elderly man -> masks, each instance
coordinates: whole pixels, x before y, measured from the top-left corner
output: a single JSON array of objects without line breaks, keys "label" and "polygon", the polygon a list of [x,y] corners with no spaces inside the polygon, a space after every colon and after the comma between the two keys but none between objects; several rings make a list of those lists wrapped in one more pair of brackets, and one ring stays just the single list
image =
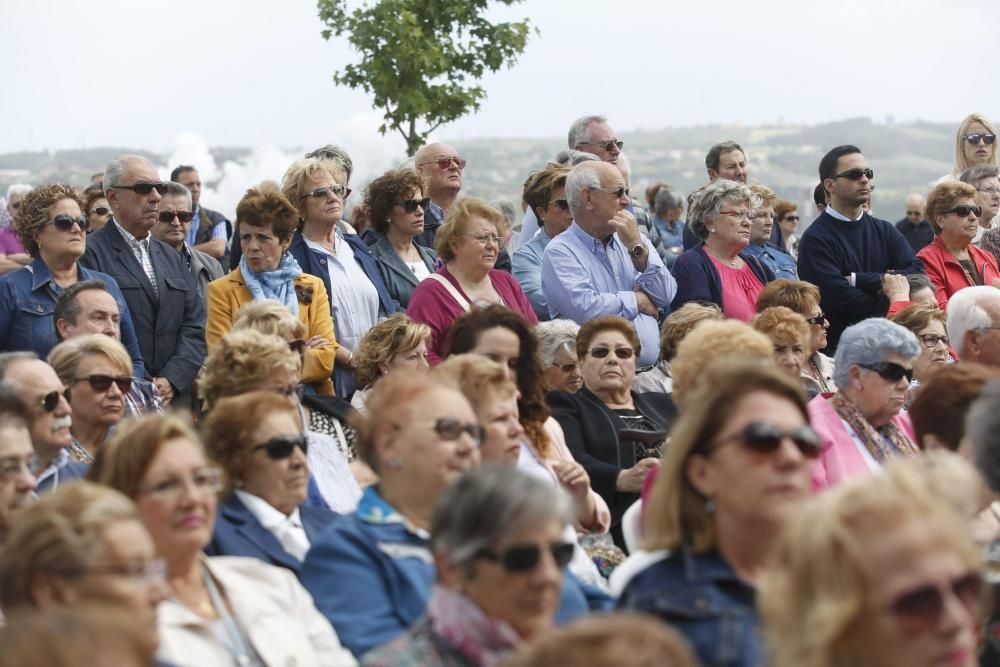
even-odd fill
[{"label": "elderly man", "polygon": [[919,251],[934,239],[934,230],[930,222],[923,218],[926,201],[920,193],[909,193],[905,199],[905,217],[896,223],[896,228],[910,245],[915,253]]},{"label": "elderly man", "polygon": [[640,366],[653,365],[659,358],[659,331],[657,320],[659,309],[668,307],[676,292],[676,283],[663,264],[649,240],[642,237],[634,217],[624,210],[628,202],[628,192],[622,175],[613,165],[601,162],[585,162],[575,167],[567,178],[566,195],[574,221],[566,232],[554,238],[545,249],[542,266],[542,288],[552,318],[566,318],[581,324],[594,317],[605,315],[619,315],[633,322],[641,341]]},{"label": "elderly man", "polygon": [[433,143],[420,148],[415,155],[415,168],[423,177],[427,185],[427,190],[424,194],[430,199],[425,215],[424,231],[415,239],[418,245],[433,248],[437,230],[443,222],[445,215],[458,196],[462,186],[463,172],[467,162],[454,147],[443,143]]},{"label": "elderly man", "polygon": [[188,245],[224,262],[229,240],[232,236],[232,223],[220,213],[200,206],[200,196],[202,185],[199,173],[195,167],[188,165],[180,165],[171,172],[171,181],[182,184],[189,190],[192,202],[193,219],[185,239]]},{"label": "elderly man", "polygon": [[208,283],[222,277],[225,273],[220,262],[210,255],[190,246],[187,240],[193,217],[193,195],[185,186],[175,182],[168,182],[167,191],[160,202],[157,221],[150,232],[153,237],[174,248],[182,255],[197,286],[199,295],[204,306],[206,292]]},{"label": "elderly man", "polygon": [[32,423],[30,428],[32,444],[36,461],[34,472],[37,478],[36,492],[55,490],[61,484],[83,477],[89,469],[87,465],[71,460],[68,448],[74,439],[70,430],[72,425],[71,408],[65,396],[65,388],[55,372],[47,363],[38,359],[33,352],[13,352],[0,355],[0,382],[12,388],[29,410]]},{"label": "elderly man", "polygon": [[712,146],[706,155],[705,161],[709,181],[714,181],[721,178],[746,183],[749,177],[749,171],[745,153],[739,144],[731,140],[718,143]]},{"label": "elderly man", "polygon": [[971,361],[1000,368],[1000,290],[991,286],[974,286],[962,289],[952,295],[948,302],[947,315],[947,329],[951,343],[961,361]]},{"label": "elderly man", "polygon": [[618,139],[614,131],[608,124],[606,116],[594,115],[582,117],[573,122],[568,133],[568,148],[578,150],[596,155],[600,160],[614,164],[618,161],[624,142]]},{"label": "elderly man", "polygon": [[113,216],[111,222],[90,236],[82,263],[110,275],[120,286],[131,314],[148,376],[154,383],[164,403],[190,404],[189,390],[206,355],[205,332],[205,309],[198,295],[197,287],[182,257],[175,249],[152,237],[149,232],[158,219],[159,205],[168,185],[160,181],[155,167],[147,159],[134,155],[127,155],[110,163],[105,171],[104,186]]}]

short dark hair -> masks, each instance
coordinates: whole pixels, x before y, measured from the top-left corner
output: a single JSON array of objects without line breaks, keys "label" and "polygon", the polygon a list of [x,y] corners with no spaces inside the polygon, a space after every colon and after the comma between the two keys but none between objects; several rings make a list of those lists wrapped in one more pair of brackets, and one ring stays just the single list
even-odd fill
[{"label": "short dark hair", "polygon": [[825,206],[827,202],[827,197],[825,189],[821,180],[815,188],[813,192],[813,200],[817,207],[821,206]]},{"label": "short dark hair", "polygon": [[192,171],[197,171],[196,167],[189,165],[179,165],[172,170],[170,176],[170,181],[179,182],[179,176],[184,173]]},{"label": "short dark hair", "polygon": [[836,173],[837,165],[840,158],[846,155],[854,154],[863,152],[859,148],[853,145],[842,145],[834,148],[827,152],[821,160],[819,166],[819,175],[821,183],[827,178],[832,178]]},{"label": "short dark hair", "polygon": [[89,290],[97,290],[108,291],[106,282],[99,279],[90,279],[77,282],[67,288],[57,297],[53,313],[53,323],[63,320],[75,325],[80,313],[80,309],[77,298],[80,293]]},{"label": "short dark hair", "polygon": [[705,162],[707,168],[718,171],[719,165],[722,154],[738,150],[745,155],[746,153],[739,144],[730,140],[718,143],[712,146],[706,155]]}]

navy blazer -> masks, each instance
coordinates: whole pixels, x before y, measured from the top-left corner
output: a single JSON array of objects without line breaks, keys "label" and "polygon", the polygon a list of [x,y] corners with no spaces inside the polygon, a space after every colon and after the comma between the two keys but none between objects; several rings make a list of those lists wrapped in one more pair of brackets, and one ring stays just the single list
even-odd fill
[{"label": "navy blazer", "polygon": [[[670,308],[675,311],[688,302],[695,301],[715,303],[720,309],[723,308],[721,279],[718,272],[705,251],[702,244],[680,254],[672,269],[672,273],[677,283],[677,292]],[[760,282],[765,285],[775,279],[775,274],[745,247],[739,255],[749,266]]]},{"label": "navy blazer", "polygon": [[149,252],[156,276],[159,296],[155,294],[147,276],[132,250],[114,223],[110,222],[88,237],[86,252],[79,262],[84,266],[106,273],[116,281],[129,308],[148,377],[165,377],[179,394],[185,394],[192,384],[206,356],[205,327],[206,313],[194,280],[181,254],[162,242],[150,237]]},{"label": "navy blazer", "polygon": [[[256,558],[266,563],[288,569],[299,577],[302,563],[284,549],[274,534],[267,530],[235,494],[230,494],[219,506],[212,539],[203,551],[210,556],[242,556]],[[311,544],[315,543],[321,531],[339,516],[329,509],[312,506],[300,505],[299,512],[303,527]]]}]

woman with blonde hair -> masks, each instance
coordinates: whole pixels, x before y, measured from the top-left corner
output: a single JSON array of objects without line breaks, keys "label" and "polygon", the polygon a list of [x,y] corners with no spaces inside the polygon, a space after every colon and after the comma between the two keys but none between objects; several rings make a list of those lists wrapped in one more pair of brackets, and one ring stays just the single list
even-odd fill
[{"label": "woman with blonde hair", "polygon": [[774,347],[774,359],[778,366],[787,372],[793,378],[799,379],[806,362],[806,356],[810,340],[810,328],[804,317],[785,307],[779,306],[759,311],[751,321],[751,326],[770,338]]},{"label": "woman with blonde hair", "polygon": [[690,302],[668,315],[661,326],[660,349],[660,359],[656,366],[644,372],[637,373],[632,384],[633,390],[637,392],[651,391],[673,393],[673,383],[671,363],[677,353],[677,348],[681,341],[702,322],[725,319],[720,308],[714,304]]},{"label": "woman with blonde hair", "polygon": [[428,348],[431,337],[431,329],[425,324],[413,321],[404,313],[395,313],[378,324],[367,333],[358,347],[355,357],[356,376],[358,389],[351,400],[351,405],[364,415],[366,402],[376,382],[395,369],[407,367],[420,370],[428,368]]},{"label": "woman with blonde hair", "polygon": [[997,133],[995,124],[982,113],[972,113],[964,119],[957,128],[955,142],[955,163],[951,176],[956,179],[966,170],[975,166],[998,166],[996,139]]}]

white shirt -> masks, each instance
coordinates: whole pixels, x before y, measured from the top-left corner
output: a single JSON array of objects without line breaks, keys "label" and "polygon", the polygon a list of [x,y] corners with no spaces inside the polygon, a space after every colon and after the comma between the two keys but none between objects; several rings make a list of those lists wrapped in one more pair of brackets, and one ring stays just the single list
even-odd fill
[{"label": "white shirt", "polygon": [[283,549],[301,562],[310,548],[310,542],[302,524],[299,511],[297,507],[287,516],[260,497],[237,488],[234,493],[266,530],[272,533],[278,540]]},{"label": "white shirt", "polygon": [[379,308],[380,304],[377,290],[362,268],[355,259],[353,248],[346,242],[338,231],[335,240],[335,253],[315,242],[306,239],[307,246],[322,253],[327,257],[327,265],[331,289],[332,318],[335,326],[335,333],[338,343],[351,350],[355,350],[363,337],[378,321]]},{"label": "white shirt", "polygon": [[413,271],[418,283],[428,277],[431,274],[426,265],[422,260],[419,260],[415,263],[406,262],[407,266]]},{"label": "white shirt", "polygon": [[872,455],[865,444],[859,436],[846,420],[841,419],[843,426],[850,435],[853,442],[870,471],[876,472],[881,470],[881,466],[878,462]]}]

